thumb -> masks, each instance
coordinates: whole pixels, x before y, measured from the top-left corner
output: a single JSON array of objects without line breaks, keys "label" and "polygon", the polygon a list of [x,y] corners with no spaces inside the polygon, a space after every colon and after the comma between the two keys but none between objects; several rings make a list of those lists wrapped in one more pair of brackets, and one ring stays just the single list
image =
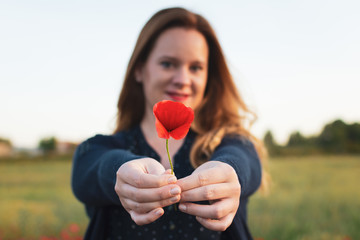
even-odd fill
[{"label": "thumb", "polygon": [[165,170],[165,169],[162,164],[157,161],[154,159],[149,159],[147,160],[145,165],[146,169],[149,174],[157,175],[161,175],[164,174]]}]

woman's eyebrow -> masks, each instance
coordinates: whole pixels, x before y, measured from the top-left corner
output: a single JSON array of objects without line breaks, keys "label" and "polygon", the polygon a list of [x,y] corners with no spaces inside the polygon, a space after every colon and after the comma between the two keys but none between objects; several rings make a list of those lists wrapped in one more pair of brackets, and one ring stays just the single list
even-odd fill
[{"label": "woman's eyebrow", "polygon": [[204,61],[198,60],[194,60],[196,61],[191,62],[195,64],[206,65],[206,62]]},{"label": "woman's eyebrow", "polygon": [[160,59],[165,59],[174,61],[178,61],[178,58],[166,55],[163,55],[158,58]]},{"label": "woman's eyebrow", "polygon": [[[159,59],[162,60],[164,59],[173,61],[178,62],[180,62],[180,59],[176,57],[165,55],[161,56],[160,55]],[[190,63],[195,64],[197,64],[206,65],[206,61],[199,60],[195,60]]]}]

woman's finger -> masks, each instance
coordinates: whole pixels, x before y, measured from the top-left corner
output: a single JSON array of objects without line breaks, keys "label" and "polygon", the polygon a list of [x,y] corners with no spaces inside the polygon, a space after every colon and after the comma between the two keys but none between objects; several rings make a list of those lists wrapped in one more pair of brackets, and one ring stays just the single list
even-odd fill
[{"label": "woman's finger", "polygon": [[226,183],[221,183],[217,184],[212,184],[188,190],[181,193],[181,201],[186,202],[190,202],[209,200],[215,200],[232,196],[237,192],[239,192],[236,184]]},{"label": "woman's finger", "polygon": [[233,220],[234,216],[234,214],[232,215],[228,215],[223,218],[219,220],[209,219],[198,217],[196,217],[197,221],[202,225],[207,228],[214,231],[225,231],[231,224]]},{"label": "woman's finger", "polygon": [[179,207],[180,211],[181,211],[188,214],[200,217],[210,219],[220,219],[230,214],[230,213],[234,213],[236,212],[239,205],[239,201],[233,199],[227,198],[228,199],[224,199],[217,201],[210,205],[204,205],[192,203],[180,203]]},{"label": "woman's finger", "polygon": [[175,184],[171,184],[158,188],[137,188],[128,184],[124,184],[120,186],[121,197],[130,199],[134,201],[134,202],[143,203],[159,201],[171,198],[175,196],[180,195],[181,191],[181,188]]},{"label": "woman's finger", "polygon": [[227,174],[221,174],[218,169],[214,168],[208,168],[210,169],[205,169],[200,171],[196,171],[192,174],[191,175],[184,178],[178,180],[177,183],[181,188],[183,192],[192,189],[211,184],[224,182],[227,178]]},{"label": "woman's finger", "polygon": [[162,208],[159,208],[155,209],[150,212],[143,214],[138,213],[132,210],[129,211],[129,213],[133,221],[138,225],[144,225],[153,222],[159,218],[164,214],[164,210]]},{"label": "woman's finger", "polygon": [[180,198],[180,195],[176,195],[176,196],[166,199],[159,201],[154,202],[142,203],[136,202],[130,199],[124,199],[123,198],[122,203],[126,210],[129,211],[131,210],[141,214],[147,213],[153,210],[153,209],[162,208],[173,204],[179,202]]},{"label": "woman's finger", "polygon": [[128,184],[138,188],[156,188],[167,185],[172,183],[176,183],[177,180],[175,176],[170,174],[157,175],[141,172],[137,169],[131,168],[127,168],[126,171],[120,171],[121,167],[117,173],[117,177],[122,179],[125,183],[129,183]]}]

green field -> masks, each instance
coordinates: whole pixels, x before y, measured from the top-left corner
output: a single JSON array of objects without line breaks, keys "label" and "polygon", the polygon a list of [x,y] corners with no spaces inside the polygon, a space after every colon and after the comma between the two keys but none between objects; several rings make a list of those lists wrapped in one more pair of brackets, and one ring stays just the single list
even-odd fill
[{"label": "green field", "polygon": [[[249,206],[249,222],[252,233],[258,239],[278,240],[283,239],[287,240],[298,239],[306,240],[331,239],[360,239],[360,193],[358,185],[360,181],[360,157],[322,157],[286,158],[272,159],[269,164],[273,180],[273,186],[271,194],[266,197],[256,194],[251,200]],[[78,239],[84,232],[88,221],[83,206],[73,197],[70,187],[70,181],[71,161],[40,161],[32,161],[0,162],[0,240],[9,239],[36,240],[48,237],[57,237],[51,239]]]},{"label": "green field", "polygon": [[286,158],[273,159],[270,163],[270,168],[273,181],[273,188],[271,194],[265,198],[257,194],[252,199],[249,208],[249,220],[252,231],[256,237],[267,239],[295,239],[310,240],[341,239],[345,240],[354,239],[360,239],[360,189],[358,185],[360,182],[360,157],[330,157],[322,156],[320,157]]},{"label": "green field", "polygon": [[53,160],[49,161],[44,160],[40,161],[38,160],[33,162],[27,161],[0,163],[0,239],[4,240],[21,239],[41,239],[41,237],[59,237],[65,235],[69,228],[75,224],[81,229],[77,232],[68,234],[78,236],[83,234],[88,221],[83,207],[75,198],[72,194],[70,187],[70,180],[71,164],[70,160],[62,161]]}]

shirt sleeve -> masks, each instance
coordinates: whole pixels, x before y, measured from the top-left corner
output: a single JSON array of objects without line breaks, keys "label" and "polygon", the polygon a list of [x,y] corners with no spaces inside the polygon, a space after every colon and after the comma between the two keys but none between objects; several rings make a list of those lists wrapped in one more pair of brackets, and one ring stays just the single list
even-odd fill
[{"label": "shirt sleeve", "polygon": [[260,185],[261,181],[261,176],[262,170],[259,158],[253,144],[249,141],[238,136],[239,137],[225,137],[222,141],[220,145],[216,148],[210,160],[214,160],[226,163],[233,167],[237,174],[240,182],[241,188],[241,198],[249,196],[257,190]]},{"label": "shirt sleeve", "polygon": [[73,157],[73,164],[71,182],[73,193],[80,201],[88,205],[101,206],[115,204],[119,205],[121,204],[114,188],[116,180],[116,173],[119,167],[125,162],[143,157],[134,154],[127,150],[119,148],[119,143],[115,140],[113,136],[96,135],[96,136],[87,140],[78,146]]}]

